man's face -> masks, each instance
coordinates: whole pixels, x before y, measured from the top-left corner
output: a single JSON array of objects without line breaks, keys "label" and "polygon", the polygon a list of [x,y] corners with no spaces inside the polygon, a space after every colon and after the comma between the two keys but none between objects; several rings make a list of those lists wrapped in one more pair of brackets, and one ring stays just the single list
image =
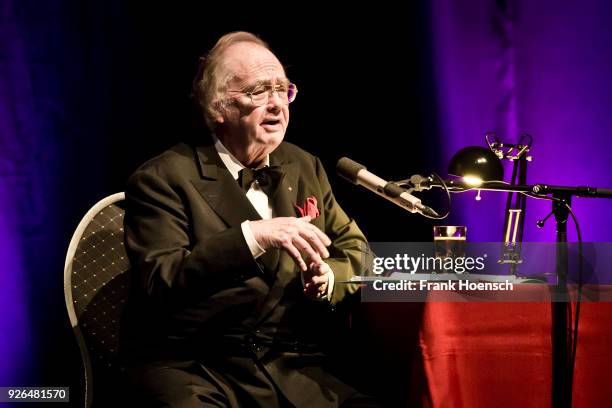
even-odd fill
[{"label": "man's face", "polygon": [[249,92],[259,85],[284,85],[288,84],[283,67],[275,56],[268,50],[256,44],[245,42],[236,44],[226,50],[225,57],[226,68],[232,77],[228,84],[228,103],[218,119],[218,135],[229,150],[245,165],[258,164],[265,156],[273,151],[283,140],[289,120],[289,112],[288,105],[276,92],[270,93],[267,102],[258,107],[245,92]]}]

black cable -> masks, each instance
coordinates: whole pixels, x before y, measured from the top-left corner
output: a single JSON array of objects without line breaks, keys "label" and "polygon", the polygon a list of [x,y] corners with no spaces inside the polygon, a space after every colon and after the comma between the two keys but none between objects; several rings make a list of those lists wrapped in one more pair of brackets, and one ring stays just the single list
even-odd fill
[{"label": "black cable", "polygon": [[428,218],[437,220],[441,220],[446,218],[450,214],[451,208],[451,197],[449,189],[444,180],[436,173],[432,173],[430,174],[434,177],[439,181],[443,188],[445,192],[446,192],[448,205],[445,214],[441,216],[436,217],[428,216],[424,214],[420,214]]},{"label": "black cable", "polygon": [[572,349],[570,354],[569,369],[569,384],[570,390],[573,386],[573,379],[574,375],[576,353],[577,349],[580,309],[582,295],[583,261],[583,250],[582,239],[579,224],[577,218],[569,205],[566,202],[566,207],[567,207],[576,227],[579,248],[578,252],[579,258],[578,283],[578,292],[577,296],[574,323],[572,343]]},{"label": "black cable", "polygon": [[[447,218],[450,213],[451,209],[451,198],[450,191],[444,180],[436,173],[431,173],[431,177],[435,177],[439,182],[446,193],[447,199],[448,204],[444,214],[441,216],[433,216],[422,213],[420,213],[423,217],[436,220],[441,220]],[[403,180],[397,181],[392,181],[391,183],[403,188],[410,187],[409,192],[412,192],[416,187],[410,179]],[[419,188],[417,191],[421,191]],[[418,184],[420,182],[415,182]]]}]

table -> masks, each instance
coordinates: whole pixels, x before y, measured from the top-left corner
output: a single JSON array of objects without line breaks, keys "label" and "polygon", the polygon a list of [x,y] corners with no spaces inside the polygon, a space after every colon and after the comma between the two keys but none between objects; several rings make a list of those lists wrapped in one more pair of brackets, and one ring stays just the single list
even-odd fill
[{"label": "table", "polygon": [[[441,407],[549,407],[551,403],[551,304],[544,302],[436,302],[435,298],[425,303],[361,303],[362,316],[369,331],[376,333],[377,345],[384,348],[379,354],[386,364],[395,361],[410,362],[410,369],[404,370],[391,369],[394,378],[379,383],[387,386],[385,393],[397,393],[392,400],[409,402],[412,406]],[[582,302],[581,309],[579,338],[574,377],[573,402],[575,407],[595,407],[612,406],[612,339],[612,302]],[[612,288],[606,288],[607,294],[612,296]]]}]

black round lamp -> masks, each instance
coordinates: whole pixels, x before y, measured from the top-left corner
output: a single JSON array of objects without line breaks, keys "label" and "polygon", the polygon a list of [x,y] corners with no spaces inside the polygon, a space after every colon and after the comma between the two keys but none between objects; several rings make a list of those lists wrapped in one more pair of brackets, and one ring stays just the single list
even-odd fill
[{"label": "black round lamp", "polygon": [[449,164],[448,173],[455,176],[462,177],[473,177],[481,179],[483,181],[499,181],[503,180],[503,168],[500,159],[488,148],[477,146],[470,146],[460,150],[454,155]]}]

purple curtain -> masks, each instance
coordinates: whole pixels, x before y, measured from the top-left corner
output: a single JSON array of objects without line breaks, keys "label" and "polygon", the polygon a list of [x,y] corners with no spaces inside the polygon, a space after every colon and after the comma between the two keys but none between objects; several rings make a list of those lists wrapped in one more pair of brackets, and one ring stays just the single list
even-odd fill
[{"label": "purple curtain", "polygon": [[[608,141],[612,131],[612,117],[609,113],[612,90],[612,49],[609,45],[612,38],[612,26],[606,17],[612,15],[612,6],[609,2],[592,0],[579,2],[543,0],[535,2],[524,0],[433,0],[431,9],[435,79],[437,90],[439,124],[443,149],[442,161],[446,163],[458,149],[470,145],[484,145],[484,133],[494,130],[504,141],[515,142],[523,131],[534,136],[532,152],[534,159],[528,166],[528,183],[612,187],[612,152]],[[469,226],[468,239],[472,241],[494,241],[501,240],[504,216],[505,194],[484,192],[482,201],[474,201],[475,192],[454,196],[453,221]],[[572,207],[579,219],[584,241],[610,241],[612,234],[612,200],[575,198]],[[543,230],[536,229],[535,222],[550,212],[550,203],[539,200],[528,200],[524,241],[555,241],[555,220],[550,220]],[[510,179],[511,167],[506,164],[506,182]],[[569,225],[570,239],[575,239],[573,224]]]},{"label": "purple curtain", "polygon": [[[30,123],[26,115],[31,111],[32,93],[24,51],[22,38],[12,12],[10,2],[4,2],[0,10],[1,25],[0,58],[0,311],[0,361],[0,385],[5,386],[13,385],[28,368],[28,355],[31,343],[28,314],[27,293],[27,285],[21,250],[21,231],[20,206],[29,204],[20,201],[19,187],[28,179],[27,175],[30,170],[27,165],[27,129]],[[17,96],[29,95],[16,103]]]}]

